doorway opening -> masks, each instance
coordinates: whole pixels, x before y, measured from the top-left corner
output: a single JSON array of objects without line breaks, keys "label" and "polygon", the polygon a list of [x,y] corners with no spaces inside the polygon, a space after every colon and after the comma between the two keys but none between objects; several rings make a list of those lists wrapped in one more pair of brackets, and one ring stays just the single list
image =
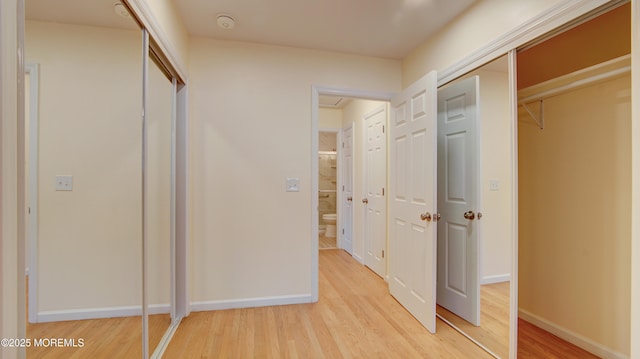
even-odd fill
[{"label": "doorway opening", "polygon": [[[335,169],[335,247],[335,250],[344,250],[360,263],[365,265],[365,248],[364,223],[366,202],[364,203],[364,169],[362,163],[364,147],[362,143],[364,129],[363,117],[371,108],[390,101],[392,93],[377,93],[331,88],[324,88],[313,86],[312,91],[312,202],[312,270],[312,299],[318,300],[318,251],[326,245],[320,241],[322,234],[327,235],[327,224],[322,217],[327,218],[328,210],[324,201],[330,202],[334,194],[331,179],[321,179],[324,166],[328,166],[329,175]],[[335,151],[321,143],[323,136],[335,136],[336,140]],[[386,166],[383,178],[386,182]],[[328,216],[330,222],[333,216]],[[328,228],[331,235],[332,228]],[[334,162],[336,169],[332,168]]]},{"label": "doorway opening", "polygon": [[338,216],[337,199],[338,179],[341,173],[339,164],[339,145],[340,129],[322,129],[319,133],[318,169],[319,175],[318,181],[319,185],[318,195],[319,247],[320,250],[329,249],[337,249],[338,245],[337,241],[338,237]]}]

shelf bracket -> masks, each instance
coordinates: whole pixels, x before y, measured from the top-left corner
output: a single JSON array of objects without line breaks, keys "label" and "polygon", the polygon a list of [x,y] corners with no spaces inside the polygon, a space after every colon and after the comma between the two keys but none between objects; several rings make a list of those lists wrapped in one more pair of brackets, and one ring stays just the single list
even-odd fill
[{"label": "shelf bracket", "polygon": [[541,130],[544,129],[544,103],[542,99],[538,101],[539,103],[539,115],[536,115],[529,107],[526,103],[522,102],[521,104],[528,113],[533,119]]}]

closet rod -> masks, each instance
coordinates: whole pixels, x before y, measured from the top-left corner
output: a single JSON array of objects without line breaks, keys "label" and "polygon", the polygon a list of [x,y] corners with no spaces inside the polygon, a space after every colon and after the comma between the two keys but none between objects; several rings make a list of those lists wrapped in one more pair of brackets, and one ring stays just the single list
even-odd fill
[{"label": "closet rod", "polygon": [[[621,63],[629,61],[630,57],[626,55],[573,73],[532,86],[533,88],[538,87],[544,88],[552,87],[547,90],[540,91],[519,99],[518,102],[534,120],[540,129],[544,129],[544,100],[557,95],[593,84],[624,75],[631,71],[631,65],[620,66]],[[539,115],[535,114],[528,105],[534,102],[539,102]],[[551,85],[559,81],[568,83],[557,86]],[[608,71],[601,71],[610,66],[617,66],[613,69]],[[579,78],[578,80],[566,82],[573,78]],[[584,76],[590,72],[596,72],[595,74]],[[531,93],[530,88],[523,91]]]},{"label": "closet rod", "polygon": [[520,99],[518,103],[522,104],[542,100],[555,95],[588,85],[622,75],[631,71],[631,67],[629,65],[624,67],[588,77],[557,87]]}]

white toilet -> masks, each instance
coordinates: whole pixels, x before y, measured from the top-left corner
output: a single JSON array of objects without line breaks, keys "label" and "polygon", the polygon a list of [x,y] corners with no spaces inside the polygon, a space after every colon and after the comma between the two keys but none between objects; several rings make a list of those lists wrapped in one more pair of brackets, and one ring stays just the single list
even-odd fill
[{"label": "white toilet", "polygon": [[337,217],[335,213],[331,214],[323,214],[322,217],[323,220],[326,225],[325,233],[325,237],[329,237],[331,238],[336,237],[336,219]]}]

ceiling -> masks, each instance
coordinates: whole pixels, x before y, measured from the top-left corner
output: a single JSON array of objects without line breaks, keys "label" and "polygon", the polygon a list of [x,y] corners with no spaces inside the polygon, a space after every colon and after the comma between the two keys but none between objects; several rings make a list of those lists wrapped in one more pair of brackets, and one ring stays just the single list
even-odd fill
[{"label": "ceiling", "polygon": [[[240,0],[174,0],[174,4],[180,13],[189,34],[195,36],[315,49],[394,59],[402,59],[414,48],[423,42],[431,35],[478,0]],[[92,0],[88,1],[68,0],[25,0],[26,19],[122,28],[134,28],[133,23],[114,14],[113,7],[116,0]],[[220,14],[230,15],[235,21],[235,28],[231,31],[216,26],[216,17]]]}]

